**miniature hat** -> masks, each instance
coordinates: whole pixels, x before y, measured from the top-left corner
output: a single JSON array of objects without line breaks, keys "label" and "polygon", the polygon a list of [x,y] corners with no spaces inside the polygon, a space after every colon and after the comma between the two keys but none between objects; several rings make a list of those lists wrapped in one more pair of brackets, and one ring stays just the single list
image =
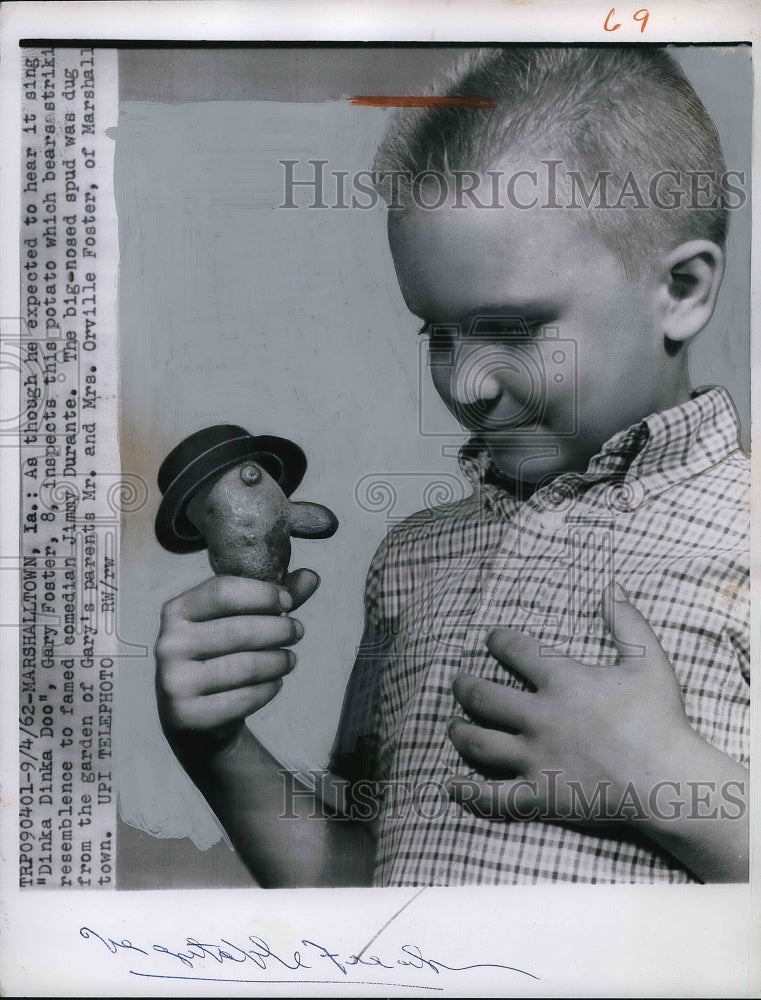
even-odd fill
[{"label": "miniature hat", "polygon": [[220,473],[247,459],[256,460],[276,481],[288,497],[301,481],[308,465],[302,449],[289,440],[274,436],[253,436],[240,426],[220,424],[197,431],[178,444],[162,462],[158,475],[158,483],[162,496],[155,523],[156,538],[164,548],[177,554],[203,550],[207,546],[204,537],[187,516],[187,506],[199,488]]}]

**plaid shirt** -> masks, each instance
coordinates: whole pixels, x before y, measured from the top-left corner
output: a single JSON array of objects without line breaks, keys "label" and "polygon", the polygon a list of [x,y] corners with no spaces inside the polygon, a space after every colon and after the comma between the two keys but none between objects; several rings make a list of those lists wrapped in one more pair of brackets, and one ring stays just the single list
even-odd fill
[{"label": "plaid shirt", "polygon": [[452,695],[452,680],[463,671],[516,687],[523,683],[487,653],[483,638],[492,627],[509,624],[545,642],[553,652],[593,665],[616,662],[615,650],[598,614],[603,590],[614,577],[654,630],[676,671],[690,725],[708,742],[745,765],[749,759],[749,463],[738,447],[736,414],[730,398],[722,388],[695,393],[690,402],[650,417],[613,437],[591,461],[586,474],[564,474],[523,502],[489,481],[489,459],[474,440],[461,453],[461,466],[475,489],[469,499],[416,514],[390,532],[370,565],[366,595],[367,629],[349,685],[333,757],[333,769],[353,779],[364,776],[391,783],[381,808],[375,882],[379,885],[447,885],[570,881],[593,882],[687,882],[693,879],[681,865],[622,824],[596,829],[536,821],[510,822],[479,817],[446,798],[441,787],[448,776],[474,774],[447,739],[447,719],[462,712]]}]

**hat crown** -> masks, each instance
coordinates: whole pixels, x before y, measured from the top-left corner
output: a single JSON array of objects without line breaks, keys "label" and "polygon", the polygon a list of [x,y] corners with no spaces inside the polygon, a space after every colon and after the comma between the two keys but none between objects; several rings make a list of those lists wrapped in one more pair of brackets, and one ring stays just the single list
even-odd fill
[{"label": "hat crown", "polygon": [[155,528],[157,539],[164,548],[176,553],[196,551],[205,547],[205,539],[187,517],[187,505],[200,487],[222,472],[246,460],[256,461],[272,476],[288,497],[297,488],[306,470],[307,460],[301,448],[290,440],[270,435],[254,436],[238,425],[219,424],[195,432],[176,445],[161,464],[158,474],[158,483],[162,498],[157,514]]},{"label": "hat crown", "polygon": [[174,480],[197,459],[216,446],[238,439],[253,438],[248,431],[238,425],[218,424],[195,432],[176,445],[163,461],[158,472],[158,485],[163,496]]}]

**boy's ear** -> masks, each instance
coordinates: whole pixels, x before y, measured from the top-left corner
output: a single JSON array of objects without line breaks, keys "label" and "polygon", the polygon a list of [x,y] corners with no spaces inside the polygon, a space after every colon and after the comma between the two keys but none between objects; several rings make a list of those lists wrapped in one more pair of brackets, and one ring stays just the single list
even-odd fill
[{"label": "boy's ear", "polygon": [[718,245],[708,240],[692,240],[682,244],[663,258],[659,274],[657,306],[665,337],[674,343],[684,343],[696,334],[708,323],[714,310],[725,267],[725,254]]}]

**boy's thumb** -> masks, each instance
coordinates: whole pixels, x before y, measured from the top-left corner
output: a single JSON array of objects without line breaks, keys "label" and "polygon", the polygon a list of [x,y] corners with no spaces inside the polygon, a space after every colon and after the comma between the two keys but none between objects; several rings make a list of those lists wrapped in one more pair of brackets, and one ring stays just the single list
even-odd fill
[{"label": "boy's thumb", "polygon": [[286,577],[283,585],[289,592],[293,600],[293,610],[299,607],[309,599],[320,585],[320,576],[310,569],[302,568],[289,573]]},{"label": "boy's thumb", "polygon": [[614,583],[607,588],[603,596],[602,605],[602,616],[622,662],[628,662],[633,665],[658,664],[668,665],[668,660],[651,626],[641,613],[630,601],[620,586]]}]

